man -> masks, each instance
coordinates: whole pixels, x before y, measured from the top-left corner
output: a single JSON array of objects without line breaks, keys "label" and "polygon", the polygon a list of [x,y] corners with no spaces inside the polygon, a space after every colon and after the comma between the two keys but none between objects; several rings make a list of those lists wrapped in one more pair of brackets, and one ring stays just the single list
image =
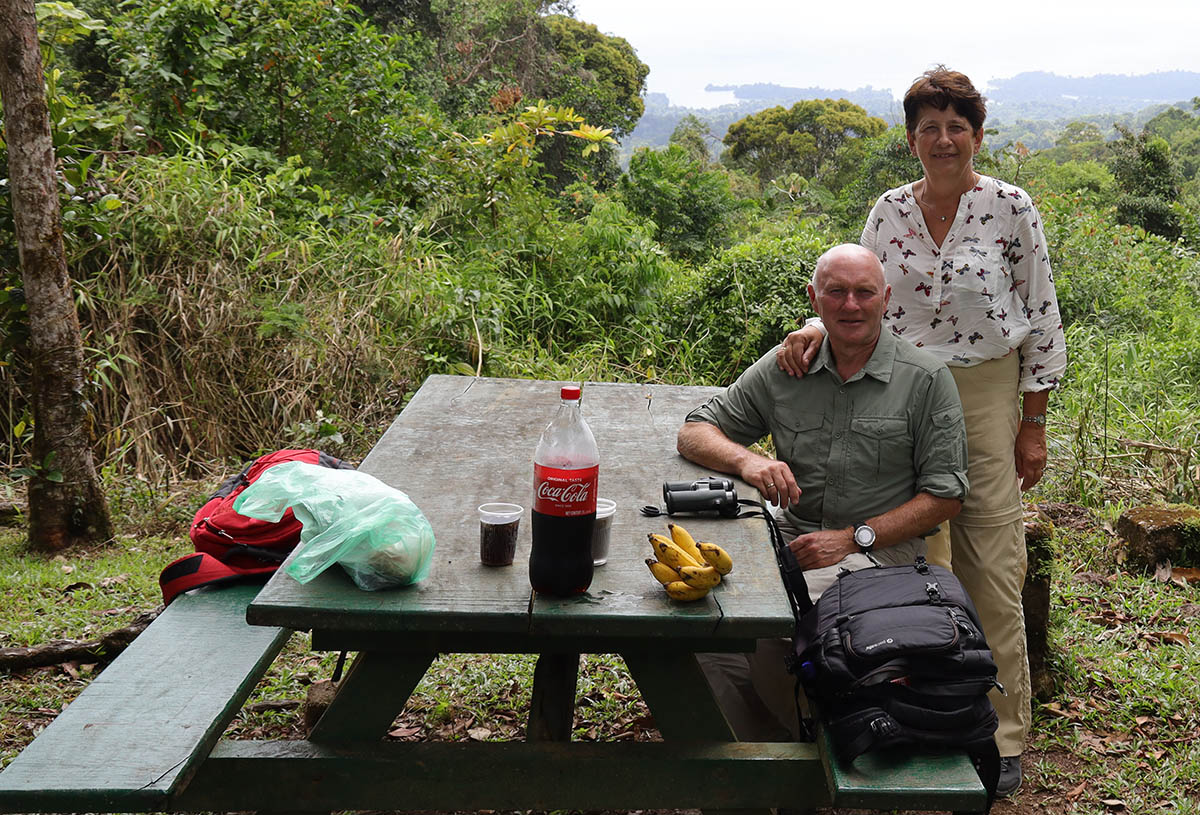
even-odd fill
[{"label": "man", "polygon": [[[828,250],[819,260],[807,294],[829,332],[807,376],[797,380],[778,368],[773,351],[763,356],[723,392],[692,412],[677,436],[679,454],[712,470],[735,474],[780,507],[779,523],[792,553],[802,568],[813,600],[835,580],[840,569],[910,562],[925,551],[922,536],[958,513],[967,490],[965,434],[961,406],[952,377],[942,362],[880,327],[891,293],[876,255],[857,244],[844,244]],[[799,735],[791,682],[784,671],[780,643],[763,641],[755,655],[732,654],[706,655],[701,664],[739,740],[776,740]],[[773,459],[746,449],[770,433],[778,457]]]}]

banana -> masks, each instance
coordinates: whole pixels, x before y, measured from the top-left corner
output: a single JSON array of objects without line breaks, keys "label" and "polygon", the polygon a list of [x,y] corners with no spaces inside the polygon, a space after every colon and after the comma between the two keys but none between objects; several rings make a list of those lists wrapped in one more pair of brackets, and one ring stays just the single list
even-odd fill
[{"label": "banana", "polygon": [[665,586],[670,583],[680,580],[679,572],[666,564],[651,558],[646,558],[646,563],[655,579]]},{"label": "banana", "polygon": [[650,533],[648,537],[658,560],[675,569],[685,566],[699,566],[687,553],[674,544],[672,540],[658,533]]},{"label": "banana", "polygon": [[733,561],[729,554],[721,547],[715,544],[706,542],[701,542],[696,545],[705,561],[715,569],[722,576],[729,574],[733,568]]},{"label": "banana", "polygon": [[700,567],[684,567],[679,570],[680,579],[686,584],[695,588],[713,588],[721,582],[721,576],[713,566],[708,565]]},{"label": "banana", "polygon": [[692,601],[700,599],[707,595],[711,591],[707,588],[697,588],[690,586],[682,581],[676,581],[665,585],[665,589],[668,596],[675,600],[684,601]]},{"label": "banana", "polygon": [[696,561],[698,565],[705,566],[705,561],[702,554],[697,547],[693,536],[680,525],[672,523],[668,523],[668,529],[673,542],[682,550]]}]

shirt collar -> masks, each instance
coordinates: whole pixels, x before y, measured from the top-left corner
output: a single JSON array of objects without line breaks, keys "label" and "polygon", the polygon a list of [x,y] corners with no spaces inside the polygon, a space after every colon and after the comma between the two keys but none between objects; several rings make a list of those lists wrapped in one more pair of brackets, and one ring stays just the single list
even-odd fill
[{"label": "shirt collar", "polygon": [[[846,381],[851,383],[864,376],[869,376],[885,384],[891,381],[896,351],[896,343],[900,341],[887,327],[883,326],[875,349],[863,368]],[[811,367],[813,372],[825,369],[838,380],[839,378],[827,335]]]}]

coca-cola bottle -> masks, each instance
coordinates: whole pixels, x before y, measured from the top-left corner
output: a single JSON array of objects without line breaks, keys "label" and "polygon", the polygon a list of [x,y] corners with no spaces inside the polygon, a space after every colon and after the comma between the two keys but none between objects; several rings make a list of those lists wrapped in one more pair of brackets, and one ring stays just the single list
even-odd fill
[{"label": "coca-cola bottle", "polygon": [[598,451],[592,432],[580,412],[581,389],[577,386],[562,386],[561,403],[555,416],[542,433],[534,455],[534,501],[532,515],[532,545],[530,559],[530,582],[535,592],[559,596],[569,596],[587,591],[593,576],[593,560],[591,552],[592,531],[595,522],[598,485]]}]

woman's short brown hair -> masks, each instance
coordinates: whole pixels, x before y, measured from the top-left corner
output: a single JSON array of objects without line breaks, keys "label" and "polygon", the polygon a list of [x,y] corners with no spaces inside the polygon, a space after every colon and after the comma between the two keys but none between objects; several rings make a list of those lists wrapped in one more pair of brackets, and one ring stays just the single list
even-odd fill
[{"label": "woman's short brown hair", "polygon": [[957,114],[967,119],[974,131],[979,131],[983,126],[986,116],[986,101],[965,74],[947,69],[940,65],[921,75],[906,92],[903,101],[906,128],[909,133],[915,132],[920,108],[927,105],[942,111],[952,105]]}]

